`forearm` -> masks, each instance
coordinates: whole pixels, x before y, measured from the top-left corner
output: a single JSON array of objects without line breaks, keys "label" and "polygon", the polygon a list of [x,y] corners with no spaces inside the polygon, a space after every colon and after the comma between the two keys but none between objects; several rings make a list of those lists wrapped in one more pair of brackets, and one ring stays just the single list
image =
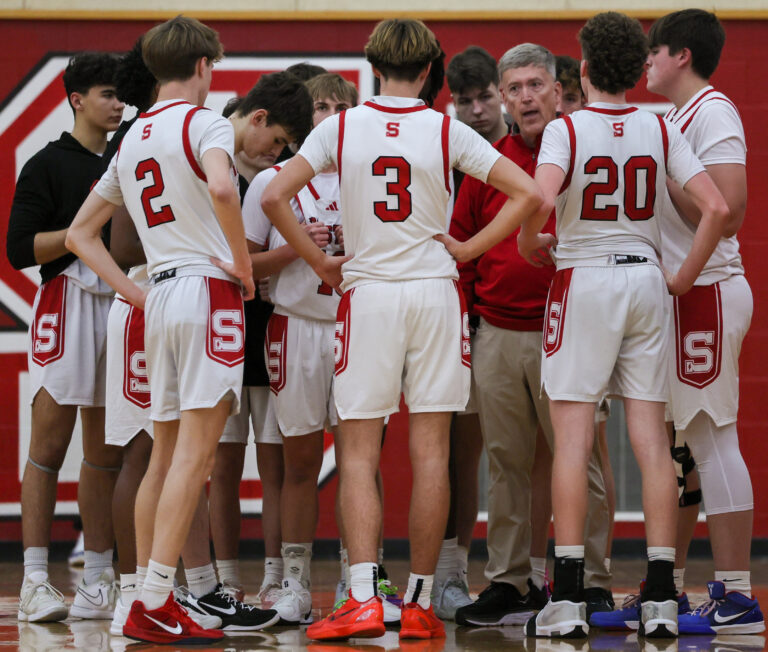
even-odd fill
[{"label": "forearm", "polygon": [[233,187],[232,192],[220,197],[212,195],[214,210],[229,246],[234,264],[239,265],[250,264],[250,261],[240,207],[239,198]]},{"label": "forearm", "polygon": [[111,224],[110,253],[120,268],[125,269],[146,263],[146,256],[134,225],[125,207],[118,207],[113,214]]},{"label": "forearm", "polygon": [[295,253],[314,268],[320,263],[326,255],[313,241],[302,226],[298,223],[289,202],[289,198],[283,198],[263,204],[266,215],[282,235]]},{"label": "forearm", "polygon": [[723,234],[726,224],[727,216],[710,213],[704,213],[695,234],[691,249],[676,274],[678,282],[688,289],[693,285],[709,259]]},{"label": "forearm", "polygon": [[288,265],[300,258],[290,245],[284,245],[275,249],[256,253],[251,253],[250,256],[253,268],[253,274],[255,279],[265,278],[279,272]]},{"label": "forearm", "polygon": [[675,209],[684,220],[695,226],[701,221],[702,216],[701,212],[694,202],[676,182],[668,178],[667,181],[667,188]]},{"label": "forearm", "polygon": [[65,244],[68,229],[62,229],[56,231],[40,232],[35,235],[33,245],[34,257],[37,264],[42,264],[50,262],[70,253]]}]

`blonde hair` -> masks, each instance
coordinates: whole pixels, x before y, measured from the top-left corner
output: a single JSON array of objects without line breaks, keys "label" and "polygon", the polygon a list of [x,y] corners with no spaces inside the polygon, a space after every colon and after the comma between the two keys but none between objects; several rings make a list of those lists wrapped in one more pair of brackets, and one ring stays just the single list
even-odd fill
[{"label": "blonde hair", "polygon": [[413,82],[427,66],[441,54],[441,50],[434,35],[422,21],[414,19],[388,19],[377,24],[365,47],[366,58],[384,77]]},{"label": "blonde hair", "polygon": [[346,101],[352,106],[358,105],[358,91],[354,84],[345,79],[340,75],[336,73],[325,73],[316,76],[306,81],[305,84],[313,100],[314,101],[327,98],[333,98]]},{"label": "blonde hair", "polygon": [[161,84],[173,81],[182,81],[190,78],[194,73],[196,64],[202,57],[212,62],[220,60],[223,55],[223,49],[216,31],[195,19],[180,15],[150,29],[143,38],[142,47],[142,56],[147,67]]}]

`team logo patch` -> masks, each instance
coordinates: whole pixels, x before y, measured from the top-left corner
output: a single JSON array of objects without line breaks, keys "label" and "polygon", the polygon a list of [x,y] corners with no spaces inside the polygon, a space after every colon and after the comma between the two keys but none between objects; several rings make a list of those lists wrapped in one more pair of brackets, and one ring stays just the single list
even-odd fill
[{"label": "team logo patch", "polygon": [[207,354],[213,360],[229,367],[233,367],[244,362],[244,342],[245,338],[244,327],[243,305],[239,287],[230,281],[207,277],[206,281],[210,305],[208,324],[208,335],[206,339]]},{"label": "team logo patch", "polygon": [[557,271],[553,278],[549,291],[545,315],[545,320],[543,338],[543,350],[547,357],[557,352],[561,346],[562,342],[568,295],[573,272],[572,268]]},{"label": "team logo patch", "polygon": [[64,346],[66,306],[67,276],[60,275],[50,280],[41,287],[38,304],[34,317],[32,349],[32,359],[37,365],[44,366],[61,358],[64,353]]},{"label": "team logo patch", "polygon": [[335,366],[335,375],[339,375],[346,370],[348,363],[349,335],[350,325],[350,305],[351,299],[354,289],[344,293],[339,303],[337,311],[337,318],[335,332],[334,348]]},{"label": "team logo patch", "polygon": [[454,280],[454,286],[457,291],[459,298],[462,323],[461,334],[461,359],[464,366],[471,368],[471,348],[470,335],[469,318],[466,306],[466,301],[462,290],[457,281]]},{"label": "team logo patch", "polygon": [[127,400],[141,408],[146,409],[151,405],[150,385],[148,379],[144,340],[145,323],[143,311],[131,305],[125,327],[124,346],[124,395]]},{"label": "team logo patch", "polygon": [[285,369],[288,317],[273,313],[270,318],[268,323],[265,343],[270,389],[276,395],[285,387],[286,381]]},{"label": "team logo patch", "polygon": [[674,299],[676,357],[677,376],[681,382],[694,387],[702,388],[714,382],[720,374],[722,355],[722,304],[719,283],[708,286],[695,286],[687,293]]}]

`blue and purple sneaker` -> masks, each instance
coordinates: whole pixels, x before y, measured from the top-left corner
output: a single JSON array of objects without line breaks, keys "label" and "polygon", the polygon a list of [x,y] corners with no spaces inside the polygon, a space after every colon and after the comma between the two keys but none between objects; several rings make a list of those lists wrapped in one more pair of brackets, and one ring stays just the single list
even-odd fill
[{"label": "blue and purple sneaker", "polygon": [[[615,631],[638,630],[640,621],[641,603],[641,594],[627,594],[620,608],[610,612],[596,612],[591,615],[589,621],[590,625],[598,628]],[[683,615],[690,614],[691,610],[686,592],[677,596],[678,606],[678,618]],[[644,580],[641,584],[641,591],[644,584]]]},{"label": "blue and purple sneaker", "polygon": [[696,608],[691,613],[678,618],[679,634],[755,634],[765,631],[764,619],[757,600],[737,591],[726,592],[724,583],[720,581],[713,581],[708,583],[709,600]]}]

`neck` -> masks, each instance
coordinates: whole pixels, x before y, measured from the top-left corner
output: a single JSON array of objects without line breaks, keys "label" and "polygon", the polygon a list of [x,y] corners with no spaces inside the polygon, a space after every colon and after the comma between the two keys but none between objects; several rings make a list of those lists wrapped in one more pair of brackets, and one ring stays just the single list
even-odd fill
[{"label": "neck", "polygon": [[197,84],[190,83],[190,79],[183,81],[172,81],[162,85],[159,89],[157,98],[157,102],[175,99],[185,100],[195,105],[202,106],[205,100],[205,96],[201,96],[200,90]]},{"label": "neck", "polygon": [[509,130],[507,125],[503,117],[503,114],[500,113],[499,120],[492,131],[485,138],[491,143],[495,143],[507,134]]},{"label": "neck", "polygon": [[71,134],[84,148],[96,154],[102,154],[106,148],[107,140],[106,136],[107,132],[101,128],[97,128],[89,124],[76,120],[73,128]]},{"label": "neck", "polygon": [[386,79],[381,77],[380,95],[409,98],[417,98],[424,84],[424,80],[416,80],[412,82],[392,79]]},{"label": "neck", "polygon": [[669,92],[664,94],[675,106],[678,109],[682,108],[691,98],[704,88],[709,85],[709,81],[705,80],[694,74],[683,75],[670,89]]},{"label": "neck", "polygon": [[587,94],[587,100],[589,104],[596,102],[621,105],[623,104],[627,104],[626,97],[626,91],[622,91],[618,93],[610,93],[596,89],[590,83]]},{"label": "neck", "polygon": [[234,112],[229,118],[229,119],[233,126],[234,130],[234,152],[236,155],[243,151],[243,143],[245,131],[249,117],[247,116],[238,116]]}]

